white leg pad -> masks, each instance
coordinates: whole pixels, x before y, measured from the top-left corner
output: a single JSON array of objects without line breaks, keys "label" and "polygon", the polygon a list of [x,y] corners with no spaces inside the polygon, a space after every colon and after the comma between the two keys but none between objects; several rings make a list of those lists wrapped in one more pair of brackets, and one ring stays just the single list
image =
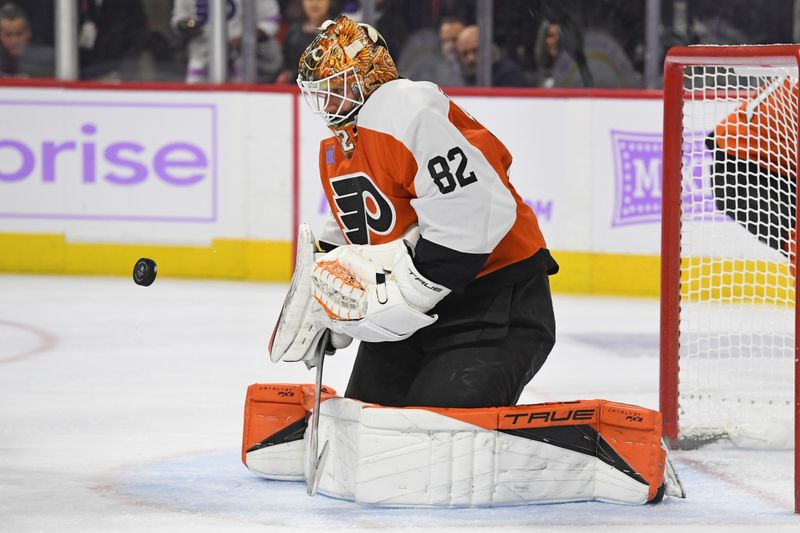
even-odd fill
[{"label": "white leg pad", "polygon": [[[390,408],[334,396],[329,389],[319,411],[319,449],[327,452],[319,473],[318,492],[329,496],[377,506],[470,507],[589,501],[636,505],[659,499],[664,492],[667,455],[661,444],[661,416],[657,412],[634,406],[598,400],[476,409]],[[303,432],[313,385],[252,385],[248,388],[243,439],[243,461],[252,472],[271,479],[303,480],[310,450],[307,426]],[[684,496],[673,490],[668,495]]]},{"label": "white leg pad", "polygon": [[480,427],[424,409],[400,409],[373,406],[349,399],[335,398],[322,403],[319,429],[320,447],[327,441],[329,455],[318,489],[323,494],[361,503],[388,506],[491,506],[580,501],[600,501],[628,504],[644,504],[648,497],[648,485],[636,480],[594,456],[543,442]]},{"label": "white leg pad", "polygon": [[306,448],[304,439],[246,452],[246,465],[254,474],[270,479],[288,481],[302,481],[306,478],[304,473]]}]

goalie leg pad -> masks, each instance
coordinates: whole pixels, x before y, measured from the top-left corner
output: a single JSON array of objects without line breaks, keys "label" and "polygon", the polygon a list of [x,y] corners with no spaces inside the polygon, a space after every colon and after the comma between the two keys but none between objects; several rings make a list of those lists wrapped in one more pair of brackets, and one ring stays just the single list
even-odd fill
[{"label": "goalie leg pad", "polygon": [[[304,436],[308,425],[307,421],[314,397],[314,385],[282,384],[254,384],[248,387],[245,404],[242,446],[242,460],[246,467],[255,474],[269,479],[302,481],[305,477],[305,441]],[[331,399],[336,391],[324,386],[321,400]]]},{"label": "goalie leg pad", "polygon": [[640,407],[599,400],[479,409],[389,408],[337,398],[325,403],[321,408],[320,442],[328,441],[329,466],[322,474],[318,492],[332,496],[370,504],[390,506],[492,506],[584,501],[599,501],[623,504],[643,504],[656,499],[663,481],[665,457],[661,442],[661,414]]},{"label": "goalie leg pad", "polygon": [[[488,408],[388,408],[351,399],[331,397],[327,388],[320,411],[319,444],[328,448],[326,466],[320,473],[319,493],[360,503],[387,506],[467,507],[586,501],[598,501],[622,504],[642,504],[660,499],[668,459],[661,443],[661,414],[641,407],[598,400]],[[248,390],[242,460],[256,474],[273,479],[304,479],[304,440],[301,428],[295,428],[293,440],[283,438],[299,420],[305,420],[313,397],[312,385],[252,385]]]}]

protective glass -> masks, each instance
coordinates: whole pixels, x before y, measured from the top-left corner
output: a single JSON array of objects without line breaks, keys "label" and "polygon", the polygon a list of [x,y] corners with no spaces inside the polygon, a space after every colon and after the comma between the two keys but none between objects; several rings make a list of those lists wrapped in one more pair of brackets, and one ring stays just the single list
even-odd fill
[{"label": "protective glass", "polygon": [[354,114],[357,109],[364,103],[364,92],[360,76],[356,73],[355,66],[320,80],[308,81],[303,80],[298,77],[297,82],[307,104],[313,113],[322,116],[328,125],[335,125],[341,123]]}]

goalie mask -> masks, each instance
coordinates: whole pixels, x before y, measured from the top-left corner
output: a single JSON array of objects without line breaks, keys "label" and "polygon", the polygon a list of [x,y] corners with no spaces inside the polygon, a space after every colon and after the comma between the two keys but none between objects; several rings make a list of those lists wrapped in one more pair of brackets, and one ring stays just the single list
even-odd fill
[{"label": "goalie mask", "polygon": [[329,127],[339,139],[345,153],[349,156],[355,145],[356,135],[355,123],[358,112],[369,96],[384,83],[396,79],[398,74],[383,37],[372,27],[366,24],[360,24],[345,16],[341,16],[334,21],[328,20],[321,26],[321,31],[300,57],[297,82],[306,101],[312,112],[322,116]]}]

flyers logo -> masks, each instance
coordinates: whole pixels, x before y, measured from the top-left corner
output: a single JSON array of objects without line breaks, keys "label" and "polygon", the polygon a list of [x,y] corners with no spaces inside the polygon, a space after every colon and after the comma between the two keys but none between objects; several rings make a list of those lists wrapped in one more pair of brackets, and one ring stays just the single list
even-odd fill
[{"label": "flyers logo", "polygon": [[331,179],[330,183],[334,193],[333,200],[336,206],[337,216],[348,240],[353,244],[370,244],[370,231],[382,235],[388,234],[393,229],[396,219],[394,207],[373,182],[367,174],[357,173]]}]

